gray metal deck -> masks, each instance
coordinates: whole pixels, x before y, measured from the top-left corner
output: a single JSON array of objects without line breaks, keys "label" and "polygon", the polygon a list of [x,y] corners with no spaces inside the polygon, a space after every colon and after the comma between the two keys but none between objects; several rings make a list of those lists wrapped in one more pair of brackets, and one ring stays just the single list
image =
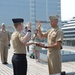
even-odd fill
[{"label": "gray metal deck", "polygon": [[[28,64],[28,68],[27,75],[48,75],[48,68],[47,63],[42,61],[39,63],[40,62],[35,62],[35,60],[34,59],[30,59],[27,55]],[[1,64],[1,61],[0,64],[0,75],[13,75],[12,65],[11,62],[11,58],[13,54],[13,48],[11,48],[9,49],[8,62],[10,64],[6,65]],[[62,65],[62,71],[66,71],[68,75],[74,75],[73,71],[74,73],[75,71],[75,61],[71,61],[73,62],[63,62]]]}]

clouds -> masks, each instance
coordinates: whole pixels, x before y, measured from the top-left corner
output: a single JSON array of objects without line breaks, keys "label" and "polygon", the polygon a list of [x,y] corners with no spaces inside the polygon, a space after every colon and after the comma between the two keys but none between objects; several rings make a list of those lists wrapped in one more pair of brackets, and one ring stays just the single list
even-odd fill
[{"label": "clouds", "polygon": [[75,0],[61,0],[61,16],[62,18],[60,19],[64,20],[68,20],[75,16]]}]

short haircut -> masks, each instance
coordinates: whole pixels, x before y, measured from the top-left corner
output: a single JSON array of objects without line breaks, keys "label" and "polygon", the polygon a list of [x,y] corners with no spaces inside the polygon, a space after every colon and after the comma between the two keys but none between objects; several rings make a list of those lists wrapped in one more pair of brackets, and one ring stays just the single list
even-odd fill
[{"label": "short haircut", "polygon": [[19,24],[20,26],[21,22],[17,23],[14,23],[14,27],[17,28]]}]

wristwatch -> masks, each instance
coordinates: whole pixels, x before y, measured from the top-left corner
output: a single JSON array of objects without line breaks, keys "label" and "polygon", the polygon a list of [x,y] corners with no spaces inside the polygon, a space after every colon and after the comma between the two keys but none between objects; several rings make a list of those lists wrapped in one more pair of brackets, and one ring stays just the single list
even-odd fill
[{"label": "wristwatch", "polygon": [[26,31],[29,32],[31,32],[31,30]]}]

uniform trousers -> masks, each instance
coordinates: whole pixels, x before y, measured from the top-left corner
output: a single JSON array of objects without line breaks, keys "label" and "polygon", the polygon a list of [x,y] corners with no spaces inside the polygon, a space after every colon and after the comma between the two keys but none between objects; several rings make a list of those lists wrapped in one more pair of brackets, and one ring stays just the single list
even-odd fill
[{"label": "uniform trousers", "polygon": [[61,54],[60,50],[55,50],[51,51],[48,55],[48,63],[49,75],[52,74],[56,74],[61,73],[61,66],[62,68],[61,63]]},{"label": "uniform trousers", "polygon": [[13,69],[14,75],[26,75],[27,73],[27,63],[26,54],[14,54],[12,58]]},{"label": "uniform trousers", "polygon": [[1,59],[2,63],[7,62],[8,52],[8,44],[4,43],[0,45],[0,49]]}]

